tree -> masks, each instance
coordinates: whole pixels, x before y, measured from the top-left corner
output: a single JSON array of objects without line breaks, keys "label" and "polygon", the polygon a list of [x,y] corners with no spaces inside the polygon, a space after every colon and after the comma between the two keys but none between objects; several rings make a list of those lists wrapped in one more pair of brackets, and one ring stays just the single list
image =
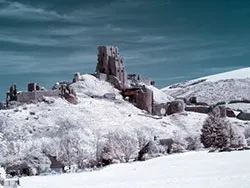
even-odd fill
[{"label": "tree", "polygon": [[107,136],[107,147],[109,148],[108,151],[111,152],[112,152],[113,157],[120,160],[120,161],[124,161],[124,159],[127,163],[131,158],[133,156],[135,157],[137,154],[138,148],[138,144],[137,135],[132,134],[127,131],[121,130],[117,130],[113,132],[109,132]]},{"label": "tree", "polygon": [[0,186],[4,184],[3,183],[6,177],[6,174],[5,169],[0,166]]},{"label": "tree", "polygon": [[245,145],[245,140],[244,136],[240,132],[240,131],[236,129],[236,127],[231,124],[226,118],[222,118],[218,115],[211,113],[204,122],[201,131],[202,133],[200,139],[205,148],[209,148],[211,147],[217,149],[219,149],[227,147],[239,147]]},{"label": "tree", "polygon": [[62,120],[58,122],[59,126],[60,126],[56,134],[61,138],[57,140],[59,141],[59,147],[58,156],[61,161],[65,164],[69,166],[70,166],[77,163],[77,159],[79,155],[79,153],[81,149],[81,137],[80,133],[81,133],[80,127],[77,123],[72,120],[66,119],[67,120]]}]

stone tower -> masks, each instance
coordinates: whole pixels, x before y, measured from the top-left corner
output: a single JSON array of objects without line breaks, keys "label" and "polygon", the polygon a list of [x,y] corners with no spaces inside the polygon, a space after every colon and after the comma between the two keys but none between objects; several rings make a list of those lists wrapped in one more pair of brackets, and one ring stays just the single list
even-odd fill
[{"label": "stone tower", "polygon": [[[112,83],[112,80],[116,80],[119,82],[120,88],[117,89],[123,88],[126,84],[126,74],[125,67],[123,61],[123,60],[119,55],[119,51],[117,47],[111,46],[101,46],[99,47],[98,48],[98,62],[96,68],[97,75],[98,74],[105,74],[107,78],[107,80],[111,82]],[[115,84],[113,83],[115,85],[117,85],[117,83]]]}]

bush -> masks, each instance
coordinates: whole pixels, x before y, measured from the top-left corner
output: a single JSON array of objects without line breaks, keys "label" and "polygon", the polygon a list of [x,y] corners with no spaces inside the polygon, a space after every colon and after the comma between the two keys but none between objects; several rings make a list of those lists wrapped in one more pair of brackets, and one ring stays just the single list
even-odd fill
[{"label": "bush", "polygon": [[183,144],[177,143],[173,143],[172,148],[172,153],[182,153],[186,151],[186,150]]},{"label": "bush", "polygon": [[195,135],[195,136],[190,137],[192,136],[190,136],[185,138],[186,143],[187,141],[187,145],[186,149],[189,150],[197,150],[201,148],[201,144],[200,137]]},{"label": "bush", "polygon": [[153,140],[154,134],[152,130],[153,129],[147,128],[138,128],[140,129],[136,129],[137,139],[138,139],[139,149],[142,149],[148,142]]},{"label": "bush", "polygon": [[135,158],[137,154],[138,148],[138,144],[137,135],[134,135],[128,132],[121,130],[116,130],[116,131],[108,133],[106,137],[107,137],[106,151],[108,151],[109,159],[111,154],[113,157],[111,158],[116,159],[117,159],[122,162],[127,162],[133,157]]},{"label": "bush", "polygon": [[230,128],[229,126],[228,129],[228,134],[230,142],[230,147],[235,148],[244,147],[242,146],[247,146],[247,142],[244,135],[239,129],[239,128],[231,124]]},{"label": "bush", "polygon": [[172,145],[171,153],[180,153],[185,152],[188,146],[188,142],[185,138],[186,136],[187,135],[182,132],[178,131],[174,131],[173,134],[173,139],[174,143]]},{"label": "bush", "polygon": [[243,134],[241,134],[239,130],[234,126],[225,118],[220,118],[222,117],[215,115],[217,114],[210,114],[204,122],[201,131],[202,133],[200,139],[205,148],[216,148],[216,149],[228,147],[234,147],[234,148],[243,146],[246,142]]},{"label": "bush", "polygon": [[247,141],[247,144],[249,147],[250,143],[250,127],[246,127],[248,128],[245,128],[244,133],[244,135]]}]

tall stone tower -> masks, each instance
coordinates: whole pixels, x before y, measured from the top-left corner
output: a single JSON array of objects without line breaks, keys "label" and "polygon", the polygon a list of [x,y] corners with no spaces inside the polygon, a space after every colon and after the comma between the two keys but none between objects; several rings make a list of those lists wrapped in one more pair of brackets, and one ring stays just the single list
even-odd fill
[{"label": "tall stone tower", "polygon": [[[97,62],[96,70],[97,74],[105,74],[107,78],[107,80],[111,82],[111,83],[114,82],[118,81],[120,86],[121,87],[117,89],[119,89],[123,88],[126,84],[126,74],[125,67],[123,61],[123,60],[119,55],[119,51],[117,47],[111,46],[101,46],[99,47],[98,48],[98,64]],[[112,83],[117,87],[117,83]]]}]

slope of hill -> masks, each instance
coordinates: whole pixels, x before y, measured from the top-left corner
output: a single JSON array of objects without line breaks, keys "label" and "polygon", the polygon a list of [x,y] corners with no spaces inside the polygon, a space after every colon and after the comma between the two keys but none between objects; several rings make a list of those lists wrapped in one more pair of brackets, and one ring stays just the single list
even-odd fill
[{"label": "slope of hill", "polygon": [[[101,81],[90,75],[82,75],[83,80],[73,84],[71,86],[77,93],[78,104],[74,105],[63,99],[46,98],[44,102],[19,106],[13,109],[5,110],[0,110],[0,164],[26,166],[36,169],[38,164],[41,171],[48,169],[50,163],[47,157],[48,154],[56,157],[66,165],[77,164],[82,168],[96,165],[102,155],[103,149],[109,146],[108,154],[113,156],[120,161],[125,161],[137,157],[139,151],[145,144],[156,136],[163,138],[172,138],[178,146],[174,149],[180,150],[188,148],[189,144],[199,144],[200,129],[207,115],[203,114],[188,112],[179,113],[163,117],[153,116],[147,114],[123,99],[117,90],[107,82]],[[166,102],[174,100],[159,89],[151,87],[154,92],[154,99],[156,103]],[[233,118],[229,120],[243,130],[246,127],[250,124]],[[115,99],[103,97],[107,93],[114,93]],[[229,93],[232,88],[227,88]],[[190,88],[191,93],[194,88]]]},{"label": "slope of hill", "polygon": [[161,188],[193,188],[195,187],[210,188],[228,187],[233,188],[235,187],[248,188],[250,183],[250,174],[249,167],[250,163],[248,159],[250,156],[250,151],[240,151],[242,152],[220,153],[194,152],[190,152],[182,154],[177,154],[150,160],[145,162],[139,162],[127,164],[121,164],[113,165],[98,171],[80,173],[41,177],[29,177],[21,179],[21,188],[44,188],[67,188],[71,187],[78,188],[125,188],[129,187],[138,188],[150,188],[154,187]]},{"label": "slope of hill", "polygon": [[215,104],[219,102],[229,102],[233,100],[250,100],[249,92],[250,84],[250,68],[244,68],[246,69],[241,69],[234,71],[219,74],[205,77],[198,79],[181,83],[175,84],[171,86],[162,89],[165,93],[175,98],[184,98],[197,97],[198,102],[204,102],[210,104]]},{"label": "slope of hill", "polygon": [[[128,102],[123,100],[118,91],[107,82],[101,81],[90,75],[84,75],[83,80],[72,85],[77,94],[78,100],[78,105],[73,105],[60,98],[56,99],[51,98],[47,98],[47,102],[19,106],[14,109],[4,110],[0,110],[0,151],[0,163],[5,164],[19,164],[28,159],[34,159],[38,156],[42,157],[45,152],[58,157],[62,161],[66,164],[70,162],[78,162],[84,166],[97,157],[99,143],[107,143],[109,138],[109,133],[113,133],[118,134],[119,138],[125,138],[136,143],[134,149],[131,154],[132,158],[136,157],[140,147],[155,136],[162,138],[170,138],[179,139],[181,144],[185,144],[184,137],[198,137],[200,129],[206,115],[202,114],[189,113],[177,114],[161,118],[149,116]],[[155,88],[153,92],[156,92],[155,99],[167,102],[172,98]],[[102,96],[106,93],[114,93],[117,99],[109,99]],[[44,166],[48,165],[44,158]],[[64,154],[71,153],[70,157]],[[81,151],[81,157],[78,152]]]}]

